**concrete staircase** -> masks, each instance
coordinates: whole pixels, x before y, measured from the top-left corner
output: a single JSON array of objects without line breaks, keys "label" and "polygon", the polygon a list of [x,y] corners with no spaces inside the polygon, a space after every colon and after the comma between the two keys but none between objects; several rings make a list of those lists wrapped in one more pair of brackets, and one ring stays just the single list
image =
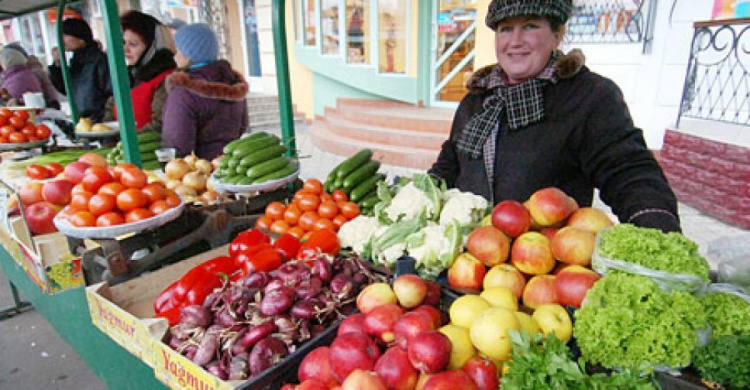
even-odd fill
[{"label": "concrete staircase", "polygon": [[314,144],[324,151],[343,156],[350,156],[362,149],[367,148],[374,150],[374,158],[385,164],[409,168],[426,170],[434,163],[440,150],[440,146],[449,136],[451,123],[455,110],[442,108],[423,108],[401,103],[386,101],[342,98],[337,100],[337,108],[327,108],[324,116],[317,116],[311,127],[311,133]]},{"label": "concrete staircase", "polygon": [[[272,131],[280,129],[281,123],[278,99],[278,96],[273,95],[250,93],[247,98],[250,132],[259,131]],[[295,113],[294,117],[295,123],[301,123],[304,119],[302,116]]]}]

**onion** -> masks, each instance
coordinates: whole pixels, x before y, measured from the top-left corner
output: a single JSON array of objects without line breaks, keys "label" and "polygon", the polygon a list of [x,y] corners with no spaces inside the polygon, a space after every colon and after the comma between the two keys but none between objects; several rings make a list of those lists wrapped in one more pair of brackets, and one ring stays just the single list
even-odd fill
[{"label": "onion", "polygon": [[204,174],[196,171],[192,171],[185,174],[182,180],[183,185],[193,188],[197,192],[203,192],[206,186],[207,178]]},{"label": "onion", "polygon": [[196,326],[205,328],[212,324],[213,320],[210,310],[200,305],[191,305],[185,307],[181,309],[180,314],[180,322],[189,326]]},{"label": "onion", "polygon": [[212,166],[211,162],[205,159],[198,159],[195,163],[194,167],[197,171],[207,175],[208,174],[210,174],[212,170]]},{"label": "onion", "polygon": [[216,203],[216,202],[219,198],[219,194],[215,191],[209,190],[200,195],[200,198],[204,201],[202,202],[208,205]]},{"label": "onion", "polygon": [[182,197],[196,197],[197,193],[195,189],[189,186],[185,185],[179,185],[173,189],[177,195],[181,196]]},{"label": "onion", "polygon": [[197,162],[198,158],[197,155],[196,157],[193,151],[191,154],[184,157],[183,159],[188,165],[191,170],[196,167],[195,166],[196,162]]},{"label": "onion", "polygon": [[182,184],[181,180],[173,179],[169,179],[166,183],[166,187],[169,189],[174,190],[174,189]]},{"label": "onion", "polygon": [[212,168],[213,170],[217,170],[223,157],[223,155],[222,155],[215,157],[211,162]]},{"label": "onion", "polygon": [[166,176],[170,179],[180,180],[191,170],[190,166],[187,162],[182,159],[177,158],[167,163],[165,167],[165,172]]}]

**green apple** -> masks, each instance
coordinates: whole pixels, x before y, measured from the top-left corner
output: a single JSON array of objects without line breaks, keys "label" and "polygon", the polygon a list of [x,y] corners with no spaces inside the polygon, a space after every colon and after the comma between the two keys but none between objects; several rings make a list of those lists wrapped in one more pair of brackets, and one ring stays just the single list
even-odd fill
[{"label": "green apple", "polygon": [[572,336],[573,328],[571,319],[566,310],[561,305],[555,304],[545,304],[538,307],[534,312],[532,317],[540,327],[543,334],[546,335],[550,332],[553,332],[559,340],[566,342],[570,340]]},{"label": "green apple", "polygon": [[532,317],[532,316],[526,313],[522,312],[514,312],[521,326],[522,330],[525,330],[532,338],[536,334],[541,332],[540,328],[536,321]]}]

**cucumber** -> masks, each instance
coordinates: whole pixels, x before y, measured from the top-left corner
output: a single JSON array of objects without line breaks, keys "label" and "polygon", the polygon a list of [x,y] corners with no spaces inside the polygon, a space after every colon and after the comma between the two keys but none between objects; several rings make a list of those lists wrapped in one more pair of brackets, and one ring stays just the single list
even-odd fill
[{"label": "cucumber", "polygon": [[148,132],[139,133],[137,136],[137,140],[139,144],[141,143],[145,143],[153,141],[161,141],[161,136],[159,133],[151,131],[146,131]]},{"label": "cucumber", "polygon": [[351,191],[349,196],[351,201],[355,203],[363,199],[372,192],[376,187],[378,181],[382,181],[384,179],[384,175],[380,174],[376,174],[366,178],[364,181],[363,181],[353,187]]},{"label": "cucumber", "polygon": [[266,148],[275,145],[280,144],[280,138],[274,135],[269,135],[269,136],[254,140],[239,146],[232,151],[232,157],[243,157],[248,155],[252,153]]},{"label": "cucumber", "polygon": [[259,131],[261,132],[253,133],[245,137],[240,138],[229,143],[224,147],[223,152],[225,154],[231,154],[234,149],[241,145],[248,143],[248,142],[268,136],[269,134],[263,131]]},{"label": "cucumber", "polygon": [[235,174],[235,175],[224,178],[223,183],[230,184],[236,184],[240,179],[244,178],[244,176]]},{"label": "cucumber", "polygon": [[336,178],[334,182],[332,184],[330,193],[337,189],[342,189],[343,185],[343,178]]},{"label": "cucumber", "polygon": [[248,185],[252,184],[253,180],[254,179],[249,178],[246,176],[241,176],[241,178],[235,183],[238,185]]},{"label": "cucumber", "polygon": [[239,165],[240,159],[232,158],[228,161],[227,167],[229,170],[233,170]]},{"label": "cucumber", "polygon": [[158,160],[154,152],[149,152],[141,154],[141,162],[144,163],[153,161],[157,161],[158,163]]},{"label": "cucumber", "polygon": [[278,157],[288,149],[284,146],[280,144],[278,145],[274,145],[259,151],[252,152],[241,159],[240,164],[241,165],[249,167],[272,159]]},{"label": "cucumber", "polygon": [[139,143],[138,148],[140,153],[143,154],[149,152],[153,152],[158,149],[161,148],[161,141],[151,141],[143,143]]},{"label": "cucumber", "polygon": [[155,161],[142,162],[142,169],[147,170],[154,170],[161,169],[161,166],[159,162],[154,160]]},{"label": "cucumber", "polygon": [[296,172],[299,168],[299,163],[295,160],[291,160],[287,166],[281,169],[266,175],[259,178],[254,179],[252,184],[259,184],[274,180],[280,179],[288,176]]},{"label": "cucumber", "polygon": [[377,191],[374,191],[364,197],[363,200],[358,203],[361,209],[362,208],[371,208],[375,206],[376,204],[380,202],[380,200],[378,196],[377,195]]},{"label": "cucumber", "polygon": [[245,175],[250,178],[255,179],[272,173],[287,166],[291,160],[291,159],[285,156],[282,156],[275,158],[253,166],[247,169]]},{"label": "cucumber", "polygon": [[337,178],[343,178],[347,176],[353,172],[359,167],[371,159],[373,154],[373,151],[369,149],[363,149],[358,152],[340,164],[335,168]]},{"label": "cucumber", "polygon": [[344,189],[351,189],[358,184],[361,183],[368,178],[376,173],[380,166],[380,162],[373,160],[369,160],[345,177],[342,183]]},{"label": "cucumber", "polygon": [[228,170],[223,169],[219,168],[221,169],[217,169],[213,174],[216,178],[220,178],[224,177],[228,175]]}]

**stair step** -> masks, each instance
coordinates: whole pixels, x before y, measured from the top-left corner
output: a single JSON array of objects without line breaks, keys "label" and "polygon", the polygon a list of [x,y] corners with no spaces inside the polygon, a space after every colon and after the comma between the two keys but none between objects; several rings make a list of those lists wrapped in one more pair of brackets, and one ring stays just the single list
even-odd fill
[{"label": "stair step", "polygon": [[344,156],[350,156],[362,149],[368,148],[373,150],[373,158],[380,161],[385,164],[417,169],[427,169],[432,166],[437,157],[439,151],[392,145],[387,145],[342,137],[332,132],[321,122],[315,121],[311,128],[311,134],[314,144],[318,147],[328,152]]},{"label": "stair step", "polygon": [[339,114],[358,123],[389,128],[407,129],[444,135],[450,132],[453,116],[455,111],[450,109],[440,109],[436,108],[426,109],[416,109],[413,107],[366,107],[362,108],[346,107],[342,107],[337,110]]},{"label": "stair step", "polygon": [[330,132],[340,137],[344,138],[389,145],[411,145],[413,148],[431,150],[433,151],[438,150],[449,135],[449,130],[442,134],[437,133],[370,125],[359,123],[337,113],[329,112],[325,118],[319,118],[320,124],[327,127]]}]

